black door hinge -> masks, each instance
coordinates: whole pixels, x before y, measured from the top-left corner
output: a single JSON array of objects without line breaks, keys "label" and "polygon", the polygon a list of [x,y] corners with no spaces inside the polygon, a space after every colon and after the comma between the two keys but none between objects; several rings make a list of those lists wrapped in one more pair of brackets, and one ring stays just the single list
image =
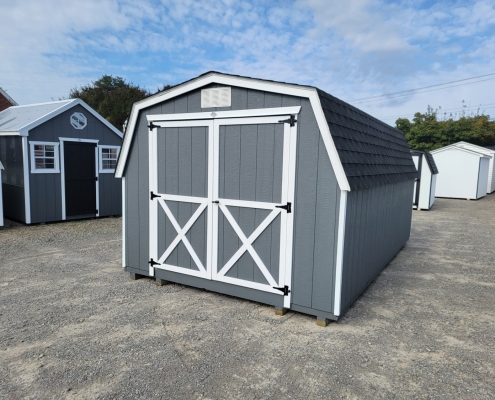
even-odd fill
[{"label": "black door hinge", "polygon": [[149,130],[153,130],[154,128],[158,128],[158,126],[153,124],[153,122],[151,121],[148,126],[147,126]]},{"label": "black door hinge", "polygon": [[159,263],[154,261],[152,257],[148,263],[152,267],[156,265],[162,265]]},{"label": "black door hinge", "polygon": [[162,196],[154,194],[151,190],[150,195],[150,200],[153,200],[155,198],[160,197]]},{"label": "black door hinge", "polygon": [[98,181],[98,177],[95,177],[95,181]]},{"label": "black door hinge", "polygon": [[289,123],[291,127],[295,126],[295,124],[297,121],[295,118],[295,117],[296,116],[291,114],[289,118],[285,120],[281,120],[277,122],[282,123]]},{"label": "black door hinge", "polygon": [[284,296],[288,296],[288,294],[292,291],[290,291],[288,286],[286,285],[283,287],[273,287],[273,288],[282,292],[283,292]]},{"label": "black door hinge", "polygon": [[288,212],[286,213],[291,213],[291,202],[287,202],[287,204],[285,205],[274,206],[277,208],[280,208],[285,210]]},{"label": "black door hinge", "polygon": [[97,210],[96,208],[96,214],[100,213],[99,212],[98,208]]}]

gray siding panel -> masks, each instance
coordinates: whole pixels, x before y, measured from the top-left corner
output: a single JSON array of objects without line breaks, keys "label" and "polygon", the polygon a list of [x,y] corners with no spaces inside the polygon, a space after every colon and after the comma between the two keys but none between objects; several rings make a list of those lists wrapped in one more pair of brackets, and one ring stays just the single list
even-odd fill
[{"label": "gray siding panel", "polygon": [[99,176],[99,192],[100,196],[99,211],[99,216],[116,216],[122,214],[122,183],[121,179],[116,178],[110,173],[101,173]]},{"label": "gray siding panel", "polygon": [[349,192],[347,202],[342,285],[342,313],[346,310],[386,266],[397,253],[406,243],[410,236],[412,207],[410,206],[414,182],[410,181]]}]

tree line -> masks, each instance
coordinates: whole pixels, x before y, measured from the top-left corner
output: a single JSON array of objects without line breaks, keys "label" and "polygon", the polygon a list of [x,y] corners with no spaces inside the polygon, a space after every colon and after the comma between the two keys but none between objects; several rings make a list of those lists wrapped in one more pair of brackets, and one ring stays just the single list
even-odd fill
[{"label": "tree line", "polygon": [[433,109],[429,105],[425,113],[417,112],[411,122],[408,118],[400,118],[396,120],[396,127],[404,133],[410,148],[420,150],[430,151],[442,147],[461,141],[467,142],[481,146],[495,146],[495,121],[490,121],[490,116],[483,113],[466,113],[464,104],[462,110],[459,114],[441,115],[441,109]]},{"label": "tree line", "polygon": [[164,85],[154,93],[130,82],[126,82],[122,77],[114,77],[110,75],[103,75],[101,78],[79,88],[75,87],[69,92],[69,98],[78,98],[84,101],[101,115],[119,130],[123,130],[124,125],[129,116],[133,104],[151,95],[167,89],[172,85]]}]

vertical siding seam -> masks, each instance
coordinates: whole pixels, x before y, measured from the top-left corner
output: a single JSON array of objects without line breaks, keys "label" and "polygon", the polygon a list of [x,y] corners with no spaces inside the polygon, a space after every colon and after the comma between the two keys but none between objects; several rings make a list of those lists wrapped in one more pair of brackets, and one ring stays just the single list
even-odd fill
[{"label": "vertical siding seam", "polygon": [[317,216],[318,194],[318,189],[319,167],[320,156],[319,151],[321,138],[319,134],[318,141],[317,150],[316,167],[315,190],[314,213],[313,236],[312,245],[313,243],[312,256],[312,263],[311,274],[312,278],[311,283],[311,294],[310,298],[311,302],[311,307],[313,307],[313,297],[314,293],[313,289],[314,285],[315,255],[316,247],[316,224]]}]

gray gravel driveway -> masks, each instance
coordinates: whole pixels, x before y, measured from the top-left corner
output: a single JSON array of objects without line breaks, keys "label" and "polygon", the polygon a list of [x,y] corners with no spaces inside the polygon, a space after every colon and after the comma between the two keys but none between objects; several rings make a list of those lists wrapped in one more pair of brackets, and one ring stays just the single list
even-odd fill
[{"label": "gray gravel driveway", "polygon": [[495,399],[495,194],[478,201],[438,199],[430,212],[413,212],[412,238],[404,248],[340,321],[325,328],[316,326],[314,317],[290,312],[283,317],[275,316],[273,307],[173,284],[157,287],[151,279],[131,281],[121,268],[121,218],[113,218],[31,226],[17,226],[0,229],[0,399],[119,398],[209,399],[422,398]]}]

